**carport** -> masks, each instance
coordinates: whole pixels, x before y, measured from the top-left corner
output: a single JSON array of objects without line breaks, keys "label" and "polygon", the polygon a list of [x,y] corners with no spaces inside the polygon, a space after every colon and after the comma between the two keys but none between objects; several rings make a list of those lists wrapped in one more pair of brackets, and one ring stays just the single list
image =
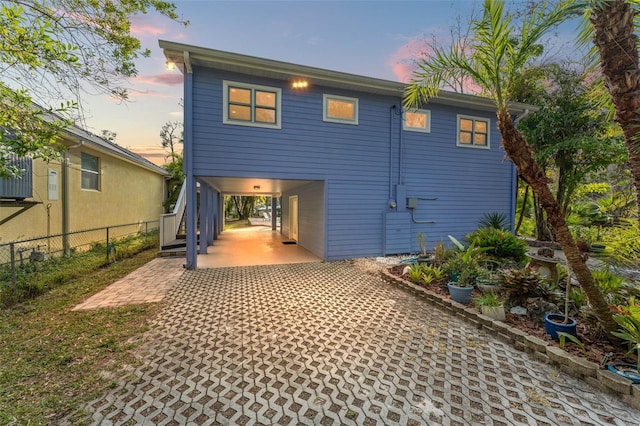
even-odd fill
[{"label": "carport", "polygon": [[[197,177],[200,188],[199,222],[200,238],[195,265],[202,267],[256,265],[283,263],[295,263],[324,260],[325,254],[325,198],[324,181],[237,177]],[[228,195],[263,196],[271,198],[272,211],[276,211],[276,205],[280,201],[281,213],[281,222],[279,227],[275,217],[260,226],[238,230],[224,230],[224,198]],[[194,202],[187,202],[187,209],[196,207]],[[191,247],[195,248],[196,242],[192,240]],[[187,238],[189,241],[189,229],[187,229]],[[187,251],[190,245],[188,240]]]},{"label": "carport", "polygon": [[213,246],[209,247],[207,254],[199,254],[197,259],[198,267],[204,268],[281,264],[320,262],[322,259],[284,237],[279,231],[274,231],[268,226],[251,226],[253,227],[228,230],[221,234]]}]

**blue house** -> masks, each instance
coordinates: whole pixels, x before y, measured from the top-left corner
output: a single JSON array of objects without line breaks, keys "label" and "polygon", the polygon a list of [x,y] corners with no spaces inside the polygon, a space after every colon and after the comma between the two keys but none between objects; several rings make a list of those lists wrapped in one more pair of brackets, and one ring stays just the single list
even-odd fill
[{"label": "blue house", "polygon": [[[402,101],[405,85],[401,83],[165,41],[159,41],[168,62],[175,64],[184,74],[184,156],[187,202],[187,267],[196,268],[197,183],[200,187],[200,252],[204,252],[222,230],[224,195],[268,195],[281,201],[283,234],[324,260],[380,256],[418,251],[417,234],[424,233],[431,247],[451,234],[460,238],[474,229],[485,213],[499,212],[513,219],[516,199],[516,171],[502,149],[496,124],[494,104],[486,98],[444,91],[418,110],[404,111]],[[527,105],[513,105],[512,112],[517,116],[527,113]]]}]

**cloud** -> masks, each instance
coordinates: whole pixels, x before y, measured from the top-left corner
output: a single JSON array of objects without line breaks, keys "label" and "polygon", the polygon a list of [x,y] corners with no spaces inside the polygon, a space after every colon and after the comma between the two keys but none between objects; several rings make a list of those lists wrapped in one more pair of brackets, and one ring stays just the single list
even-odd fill
[{"label": "cloud", "polygon": [[175,72],[170,73],[154,74],[153,75],[139,76],[135,78],[135,83],[155,85],[160,86],[175,86],[182,85],[183,81],[183,77],[181,73]]},{"label": "cloud", "polygon": [[173,117],[177,117],[182,118],[183,116],[183,111],[182,110],[178,111],[173,111],[168,114]]},{"label": "cloud", "polygon": [[417,37],[407,38],[405,36],[406,43],[390,55],[386,62],[388,66],[390,66],[398,80],[405,83],[410,81],[413,72],[416,68],[416,61],[428,55],[432,50],[427,39],[423,36],[415,36]]},{"label": "cloud", "polygon": [[146,19],[143,17],[136,16],[131,18],[131,25],[130,29],[131,33],[137,37],[144,38],[145,36],[150,37],[157,37],[161,35],[166,33],[166,28],[158,24],[151,19]]}]

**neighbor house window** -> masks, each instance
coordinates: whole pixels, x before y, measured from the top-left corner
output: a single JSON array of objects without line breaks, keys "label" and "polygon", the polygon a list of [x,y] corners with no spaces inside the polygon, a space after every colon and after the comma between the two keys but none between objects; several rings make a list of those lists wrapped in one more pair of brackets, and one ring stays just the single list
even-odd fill
[{"label": "neighbor house window", "polygon": [[412,131],[430,133],[430,123],[431,119],[429,110],[420,110],[410,110],[404,112],[403,129],[408,131]]},{"label": "neighbor house window", "polygon": [[224,109],[223,120],[224,124],[230,124],[274,128],[281,128],[281,89],[277,88],[225,81],[223,82],[223,107]]},{"label": "neighbor house window", "polygon": [[458,130],[457,145],[461,146],[483,148],[489,148],[489,132],[490,120],[485,118],[458,115]]},{"label": "neighbor house window", "polygon": [[91,190],[99,190],[100,180],[100,176],[99,161],[98,157],[93,156],[85,153],[81,153],[81,188]]},{"label": "neighbor house window", "polygon": [[358,99],[356,98],[345,97],[325,94],[323,97],[323,121],[340,123],[358,125]]}]

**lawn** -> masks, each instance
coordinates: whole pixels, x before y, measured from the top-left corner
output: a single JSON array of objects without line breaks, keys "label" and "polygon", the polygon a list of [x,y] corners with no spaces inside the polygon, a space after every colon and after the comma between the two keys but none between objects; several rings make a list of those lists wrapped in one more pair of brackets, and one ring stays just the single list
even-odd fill
[{"label": "lawn", "polygon": [[42,425],[59,423],[62,418],[70,417],[73,424],[86,424],[86,414],[82,410],[83,404],[96,398],[115,385],[114,379],[125,367],[138,363],[132,351],[142,342],[150,320],[158,311],[160,304],[130,306],[118,308],[86,311],[70,311],[73,306],[156,257],[157,248],[152,248],[74,279],[34,299],[0,311],[0,424],[19,424]]}]

